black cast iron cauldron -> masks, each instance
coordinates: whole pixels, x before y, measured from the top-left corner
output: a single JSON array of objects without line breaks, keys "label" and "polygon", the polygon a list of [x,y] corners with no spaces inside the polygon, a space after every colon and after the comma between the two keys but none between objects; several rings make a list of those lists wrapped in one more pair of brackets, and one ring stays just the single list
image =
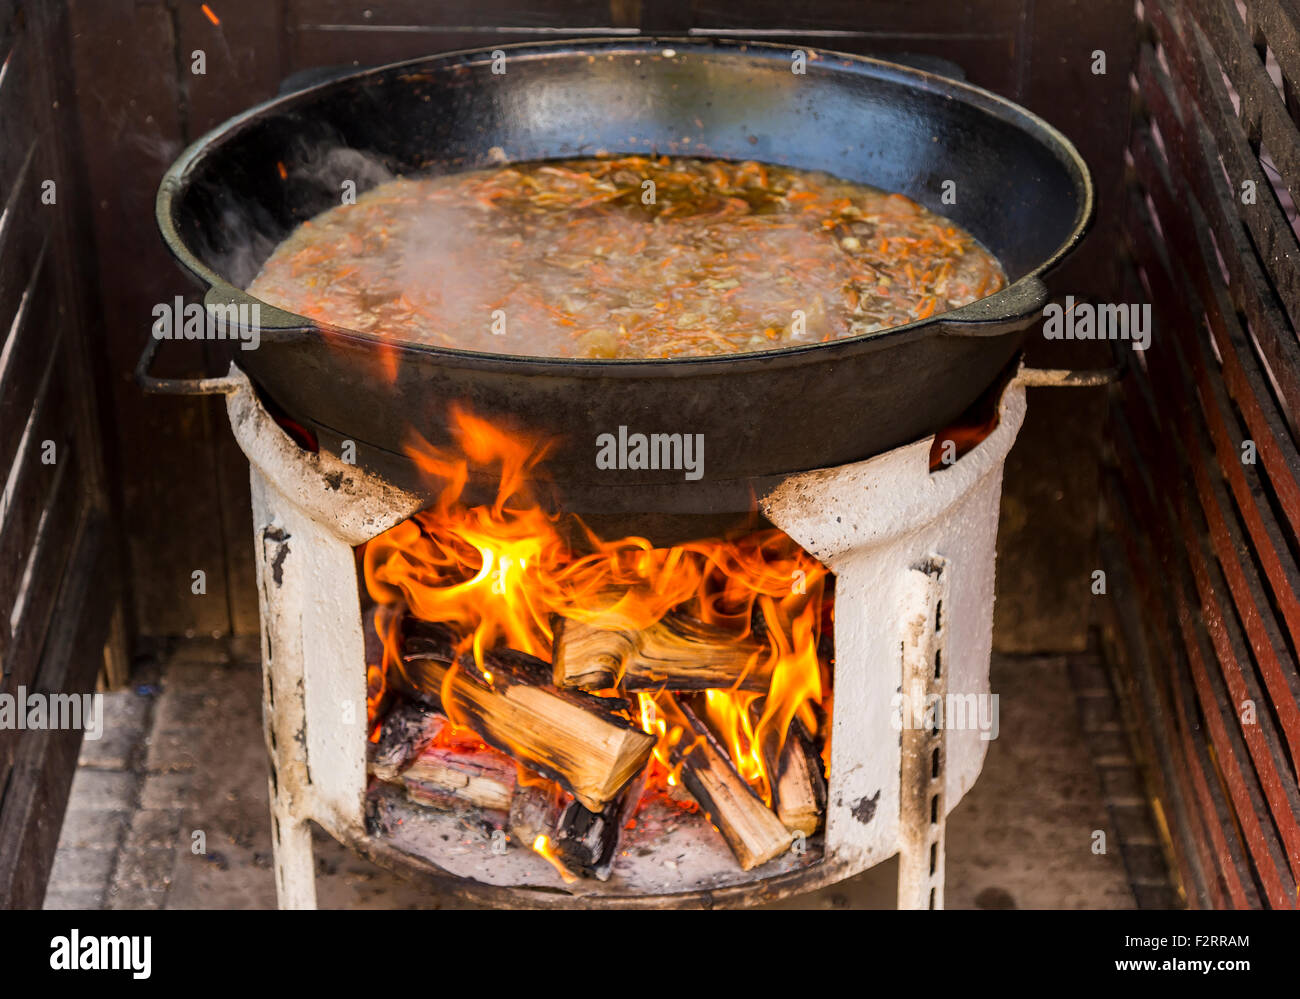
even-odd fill
[{"label": "black cast iron cauldron", "polygon": [[[504,46],[504,73],[493,73],[492,50],[455,52],[355,73],[251,108],[191,145],[162,178],[156,216],[171,253],[207,287],[208,304],[250,303],[241,291],[276,245],[304,220],[338,203],[340,175],[367,187],[366,164],[378,162],[390,173],[452,172],[512,161],[612,153],[660,153],[757,160],[828,173],[905,194],[965,227],[1001,260],[1012,282],[1001,293],[935,318],[843,340],[746,354],[666,360],[576,360],[488,354],[388,342],[261,305],[261,346],[231,356],[282,413],[312,430],[327,450],[355,440],[360,462],[405,484],[414,473],[403,451],[411,427],[435,444],[448,444],[447,409],[453,400],[506,426],[560,435],[545,467],[570,510],[701,512],[745,510],[767,483],[788,473],[859,460],[934,432],[964,411],[1006,368],[1047,298],[1041,276],[1079,241],[1093,213],[1093,192],[1087,168],[1072,145],[1044,121],[990,92],[924,72],[866,58],[807,49],[806,73],[796,73],[797,51],[779,45],[677,39],[612,39]],[[704,476],[692,482],[679,470],[598,469],[597,437],[630,432],[704,434]],[[955,181],[955,204],[941,202],[944,181]]]}]

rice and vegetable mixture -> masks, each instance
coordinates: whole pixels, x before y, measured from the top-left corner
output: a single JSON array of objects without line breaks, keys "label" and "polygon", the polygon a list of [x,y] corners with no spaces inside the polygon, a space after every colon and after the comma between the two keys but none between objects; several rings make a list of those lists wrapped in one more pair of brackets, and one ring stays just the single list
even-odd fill
[{"label": "rice and vegetable mixture", "polygon": [[525,163],[469,173],[392,180],[301,225],[272,255],[248,290],[256,297],[292,312],[387,338],[497,353],[588,358],[649,358],[745,352],[827,340],[923,319],[995,293],[1007,280],[996,259],[958,226],[905,197],[817,173],[762,164],[673,157],[625,156]]}]

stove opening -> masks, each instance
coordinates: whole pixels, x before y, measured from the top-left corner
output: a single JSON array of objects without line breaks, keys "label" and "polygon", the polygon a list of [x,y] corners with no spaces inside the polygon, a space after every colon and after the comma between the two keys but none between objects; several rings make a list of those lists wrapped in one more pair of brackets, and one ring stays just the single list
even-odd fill
[{"label": "stove opening", "polygon": [[[640,536],[602,537],[575,515],[549,510],[538,499],[534,484],[544,481],[545,444],[456,411],[457,451],[416,444],[409,453],[441,488],[438,501],[357,549],[367,635],[369,774],[367,805],[371,834],[458,877],[499,885],[651,894],[696,891],[797,870],[821,860],[831,733],[834,579],[824,567],[780,530],[754,519],[730,532],[662,547]],[[487,470],[497,477],[494,501],[467,503],[466,482]]]}]

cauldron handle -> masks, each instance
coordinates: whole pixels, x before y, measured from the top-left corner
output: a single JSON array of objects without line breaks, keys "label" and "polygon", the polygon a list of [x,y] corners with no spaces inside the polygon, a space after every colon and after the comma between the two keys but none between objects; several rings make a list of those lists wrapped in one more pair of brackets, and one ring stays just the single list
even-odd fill
[{"label": "cauldron handle", "polygon": [[1112,339],[1109,342],[1114,362],[1110,367],[1097,369],[1057,369],[1022,367],[1016,375],[1016,381],[1028,387],[1095,387],[1117,383],[1126,377],[1129,369],[1128,352],[1122,348],[1123,341]]},{"label": "cauldron handle", "polygon": [[1054,369],[1022,368],[1015,378],[1019,383],[1028,387],[1094,387],[1107,385],[1118,382],[1126,376],[1128,368],[1126,359],[1119,358],[1116,365],[1108,368],[1076,370],[1072,369]]},{"label": "cauldron handle", "polygon": [[235,378],[228,376],[193,379],[181,378],[162,378],[151,375],[149,371],[163,341],[150,335],[135,367],[134,376],[136,382],[143,391],[152,394],[175,395],[227,395],[239,390],[240,382]]},{"label": "cauldron handle", "polygon": [[[203,295],[203,307],[209,314],[233,307],[240,311],[240,317],[234,328],[238,329],[242,338],[244,332],[255,328],[259,339],[270,334],[302,333],[310,329],[300,318],[253,299],[237,288],[222,283],[213,285]],[[179,378],[160,378],[150,374],[150,370],[162,343],[161,339],[151,335],[137,363],[134,374],[135,380],[143,391],[153,394],[180,395],[228,395],[238,390],[241,384],[226,376],[191,379]],[[249,326],[242,312],[243,306],[251,306],[258,310],[254,315],[253,326]]]}]

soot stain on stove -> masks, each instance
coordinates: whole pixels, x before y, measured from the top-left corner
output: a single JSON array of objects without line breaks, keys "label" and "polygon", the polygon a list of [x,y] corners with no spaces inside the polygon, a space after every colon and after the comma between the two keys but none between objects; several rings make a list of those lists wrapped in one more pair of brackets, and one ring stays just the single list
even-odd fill
[{"label": "soot stain on stove", "polygon": [[283,564],[289,553],[289,548],[287,544],[283,544],[279,548],[272,562],[272,574],[274,582],[278,586],[282,585],[283,575]]},{"label": "soot stain on stove", "polygon": [[269,526],[263,530],[263,538],[264,542],[268,540],[276,543],[277,549],[271,564],[272,577],[276,586],[282,585],[283,579],[283,565],[290,551],[288,543],[291,535],[281,527]]},{"label": "soot stain on stove", "polygon": [[877,808],[881,792],[879,789],[873,796],[860,798],[851,808],[851,815],[862,824],[868,824],[873,818]]}]

